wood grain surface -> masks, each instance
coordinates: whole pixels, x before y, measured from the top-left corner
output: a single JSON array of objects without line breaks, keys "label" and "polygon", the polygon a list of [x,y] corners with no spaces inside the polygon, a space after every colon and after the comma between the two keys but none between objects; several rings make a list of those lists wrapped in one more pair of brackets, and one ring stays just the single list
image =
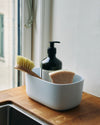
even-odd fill
[{"label": "wood grain surface", "polygon": [[26,89],[25,86],[23,86],[21,87],[15,88],[7,90],[1,91],[0,92],[0,103],[2,104],[4,102],[8,101],[13,103],[28,111],[33,114],[44,120],[51,125],[100,125],[100,98],[98,97],[96,97],[87,93],[83,93],[82,98],[81,104],[75,108],[70,110],[64,111],[56,111],[49,108],[29,98],[26,93]]}]

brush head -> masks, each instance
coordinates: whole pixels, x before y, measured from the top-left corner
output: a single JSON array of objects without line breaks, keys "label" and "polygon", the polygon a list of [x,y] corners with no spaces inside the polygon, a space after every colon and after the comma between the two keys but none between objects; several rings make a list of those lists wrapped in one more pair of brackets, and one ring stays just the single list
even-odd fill
[{"label": "brush head", "polygon": [[32,71],[33,67],[34,69],[34,65],[33,61],[30,60],[22,56],[17,56],[17,66],[13,67],[16,69],[20,71],[26,72],[27,73],[35,77],[37,77],[41,79],[41,77],[37,75],[37,74]]},{"label": "brush head", "polygon": [[35,66],[33,62],[33,61],[30,60],[22,56],[17,56],[17,65],[18,67],[22,67],[23,68],[31,71],[34,67]]}]

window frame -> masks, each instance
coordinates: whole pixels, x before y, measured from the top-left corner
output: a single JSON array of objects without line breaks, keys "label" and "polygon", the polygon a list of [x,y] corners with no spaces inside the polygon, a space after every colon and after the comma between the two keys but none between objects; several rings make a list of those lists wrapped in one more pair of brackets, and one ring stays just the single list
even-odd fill
[{"label": "window frame", "polygon": [[[49,25],[51,20],[50,18],[51,12],[50,8],[51,2],[51,0],[41,0],[43,1],[39,0],[33,0],[33,13],[32,11],[33,18],[33,22],[31,26],[32,27],[27,27],[25,26],[27,21],[28,16],[27,7],[25,1],[27,0],[22,0],[20,4],[21,8],[21,10],[19,11],[21,11],[20,15],[21,19],[21,39],[20,37],[21,43],[21,52],[20,54],[25,57],[33,60],[35,64],[36,67],[40,67],[40,63],[42,58],[46,55],[48,44],[49,39],[50,41],[50,25]],[[25,84],[25,76],[23,72],[22,75],[22,82],[19,83]]]},{"label": "window frame", "polygon": [[35,0],[35,5],[34,9],[35,9],[33,13],[34,14],[33,27],[33,47],[32,45],[33,50],[32,48],[33,52],[32,50],[33,56],[32,54],[34,62],[36,67],[40,67],[40,63],[43,58],[47,55],[47,49],[49,45],[49,41],[51,40],[51,14],[52,13],[51,9],[52,1],[50,0]]},{"label": "window frame", "polygon": [[28,0],[22,0],[20,4],[21,4],[21,14],[20,12],[21,16],[20,14],[21,18],[21,39],[20,37],[22,45],[21,46],[21,55],[22,55],[30,59],[31,59],[31,52],[32,38],[32,27],[25,27],[25,23],[27,22],[28,16],[28,11],[27,13],[28,10],[26,5],[26,1]]},{"label": "window frame", "polygon": [[50,34],[51,32],[50,33],[51,28],[50,30],[51,18],[51,4],[52,4],[51,0],[32,0],[34,5],[33,6],[33,14],[32,12],[33,18],[33,22],[31,26],[31,27],[26,28],[25,25],[27,21],[28,15],[27,9],[25,3],[26,0],[22,0],[21,3],[21,16],[20,14],[21,18],[21,39],[22,43],[21,47],[22,45],[21,51],[22,53],[20,54],[26,57],[35,61],[36,66],[40,67],[40,62],[42,58],[46,56],[46,54],[47,48],[49,44],[48,43],[50,40]]},{"label": "window frame", "polygon": [[[0,34],[2,36],[3,41],[0,39],[0,44],[2,45],[0,46],[0,61],[4,61],[4,14],[2,14],[0,13],[0,21],[2,17],[2,22],[1,22],[2,24],[0,24],[0,28],[1,30],[0,30]],[[1,33],[3,33],[2,35]],[[1,28],[2,28],[2,29]],[[1,51],[2,50],[2,51]]]},{"label": "window frame", "polygon": [[[27,3],[29,1],[25,0],[18,0],[19,11],[18,12],[19,16],[18,23],[18,38],[19,36],[18,41],[18,50],[17,55],[21,55],[27,58],[32,59],[32,55],[31,57],[32,51],[31,47],[32,45],[32,25],[31,27],[32,23],[29,27],[26,26],[26,22],[28,22],[29,18],[29,17],[28,13],[29,15],[28,8],[29,10]],[[20,86],[25,84],[25,74],[22,72],[18,71],[17,73],[18,79],[17,86]]]}]

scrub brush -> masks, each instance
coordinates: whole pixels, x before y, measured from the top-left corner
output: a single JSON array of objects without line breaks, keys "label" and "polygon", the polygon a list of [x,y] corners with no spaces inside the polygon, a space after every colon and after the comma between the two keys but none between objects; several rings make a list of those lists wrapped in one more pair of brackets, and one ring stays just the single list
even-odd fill
[{"label": "scrub brush", "polygon": [[34,67],[34,63],[30,60],[22,56],[17,56],[17,66],[13,67],[18,70],[23,71],[33,76],[37,77],[41,79],[41,77],[37,75],[37,74],[32,71],[32,70]]}]

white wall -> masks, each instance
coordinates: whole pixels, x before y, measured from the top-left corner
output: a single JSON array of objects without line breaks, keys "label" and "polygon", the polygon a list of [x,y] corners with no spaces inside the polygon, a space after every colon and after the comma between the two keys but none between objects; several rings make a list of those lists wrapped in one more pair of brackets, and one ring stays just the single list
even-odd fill
[{"label": "white wall", "polygon": [[58,52],[57,56],[63,61],[63,68],[72,70],[80,74],[85,78],[84,87],[84,91],[95,95],[100,97],[100,0],[53,0],[53,6],[52,10],[53,14],[52,23],[52,40],[57,40],[61,41],[61,44],[55,46],[58,48]]}]

